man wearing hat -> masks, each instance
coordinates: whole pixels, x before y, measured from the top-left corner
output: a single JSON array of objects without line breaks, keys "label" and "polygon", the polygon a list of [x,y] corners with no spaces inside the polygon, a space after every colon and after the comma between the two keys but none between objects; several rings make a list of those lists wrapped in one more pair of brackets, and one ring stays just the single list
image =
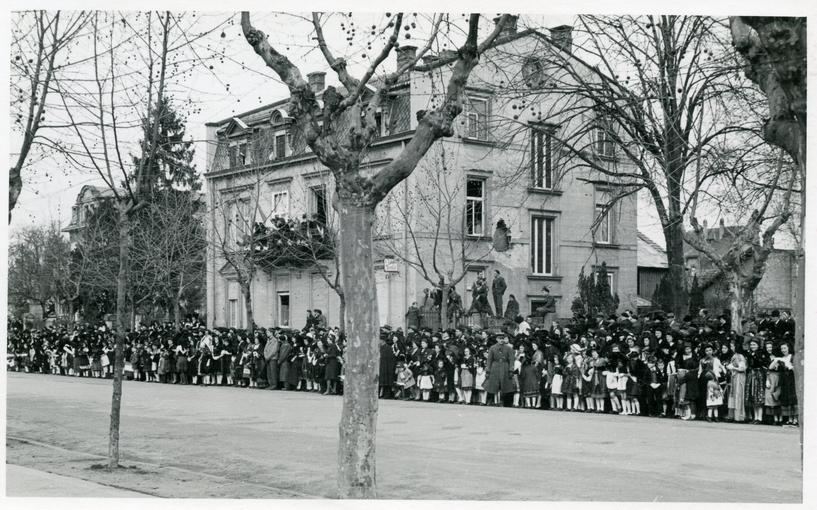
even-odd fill
[{"label": "man wearing hat", "polygon": [[502,398],[502,405],[505,407],[511,407],[513,403],[514,386],[512,377],[512,373],[514,365],[514,349],[508,344],[508,335],[503,332],[497,335],[497,342],[489,348],[487,355],[485,373],[486,378],[483,386],[489,396],[489,402],[491,402],[491,395],[499,393]]}]

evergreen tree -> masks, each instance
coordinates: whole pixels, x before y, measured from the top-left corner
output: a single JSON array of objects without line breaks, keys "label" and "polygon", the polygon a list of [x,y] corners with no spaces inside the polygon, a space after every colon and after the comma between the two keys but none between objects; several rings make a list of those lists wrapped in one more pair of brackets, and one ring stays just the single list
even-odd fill
[{"label": "evergreen tree", "polygon": [[593,293],[593,283],[592,278],[586,277],[583,266],[578,277],[577,288],[580,294],[576,297],[575,297],[571,306],[571,310],[575,317],[581,316],[590,317],[590,307],[591,296]]},{"label": "evergreen tree", "polygon": [[616,312],[619,304],[619,298],[617,294],[612,293],[607,276],[608,275],[606,262],[602,262],[600,268],[592,275],[586,275],[583,267],[580,272],[577,285],[579,294],[574,300],[570,308],[575,316],[583,315],[586,317],[594,317],[600,313],[606,317]]},{"label": "evergreen tree", "polygon": [[703,289],[699,285],[697,275],[694,275],[690,290],[690,315],[696,316],[701,309],[705,307]]},{"label": "evergreen tree", "polygon": [[594,298],[595,314],[602,313],[606,317],[616,312],[618,308],[619,302],[618,296],[613,294],[608,278],[608,274],[606,262],[602,262],[601,267],[597,270],[594,288]]},{"label": "evergreen tree", "polygon": [[[194,154],[193,141],[185,141],[186,119],[174,108],[171,97],[165,97],[157,107],[161,109],[159,117],[159,132],[158,139],[155,149],[149,146],[154,126],[155,108],[143,126],[143,138],[142,143],[146,144],[144,154],[150,154],[152,149],[156,150],[149,168],[145,174],[153,181],[147,189],[158,190],[166,190],[176,188],[188,189],[197,192],[201,187],[198,173],[193,162]],[[134,164],[137,169],[141,161],[139,157],[133,157]],[[133,182],[132,175],[128,181]]]},{"label": "evergreen tree", "polygon": [[664,274],[654,292],[652,300],[654,306],[666,312],[672,311],[673,295],[673,291],[672,284],[667,274]]}]

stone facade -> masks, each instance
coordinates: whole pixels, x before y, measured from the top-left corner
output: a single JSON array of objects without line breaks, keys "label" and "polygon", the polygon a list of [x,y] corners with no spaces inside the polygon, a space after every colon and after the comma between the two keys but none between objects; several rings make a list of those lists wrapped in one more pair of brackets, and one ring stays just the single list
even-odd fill
[{"label": "stone facade", "polygon": [[[507,34],[499,45],[485,54],[469,80],[465,110],[457,119],[456,136],[437,142],[412,175],[394,189],[379,207],[374,250],[380,323],[405,327],[405,310],[414,301],[422,303],[423,291],[436,279],[435,267],[455,280],[466,309],[471,303],[469,288],[481,271],[491,280],[494,268],[500,270],[507,282],[505,300],[514,293],[524,315],[542,298],[545,284],[556,299],[559,316],[569,316],[579,274],[605,262],[623,309],[637,307],[637,208],[635,194],[618,202],[595,229],[599,206],[608,202],[615,184],[578,166],[549,134],[550,130],[568,130],[588,119],[567,113],[557,124],[538,125],[531,105],[553,109],[556,101],[546,93],[526,103],[524,116],[518,100],[503,93],[506,76],[520,74],[534,54],[546,69],[548,56],[566,50],[552,47],[545,36],[531,31]],[[259,221],[277,214],[292,217],[324,215],[329,228],[336,228],[331,208],[332,179],[289,127],[285,100],[208,125],[207,191],[209,226],[207,289],[208,325],[245,327],[243,303],[234,273],[219,252],[232,222]],[[393,88],[390,101],[379,113],[382,135],[371,147],[362,165],[374,172],[393,160],[412,136],[418,113],[433,107],[448,77],[450,60],[443,54],[427,59]],[[307,309],[321,308],[332,326],[338,323],[338,298],[314,268],[259,270],[251,286],[255,321],[259,326],[303,325]],[[496,223],[502,218],[512,234],[508,251],[492,249]],[[605,154],[606,165],[628,171],[627,161]],[[327,259],[320,262],[331,276],[334,264]]]}]

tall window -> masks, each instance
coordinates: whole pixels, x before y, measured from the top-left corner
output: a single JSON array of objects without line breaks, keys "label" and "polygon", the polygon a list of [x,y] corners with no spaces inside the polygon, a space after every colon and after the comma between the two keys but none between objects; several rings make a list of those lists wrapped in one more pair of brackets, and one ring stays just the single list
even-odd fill
[{"label": "tall window", "polygon": [[531,221],[531,271],[533,274],[546,275],[553,275],[553,231],[554,219],[546,217],[534,216]]},{"label": "tall window", "polygon": [[481,140],[487,140],[488,136],[488,100],[483,98],[466,98],[462,114],[465,120],[465,137]]},{"label": "tall window", "polygon": [[287,190],[281,190],[279,191],[274,191],[272,195],[272,207],[271,216],[289,217],[289,198]]},{"label": "tall window", "polygon": [[228,303],[228,323],[229,327],[236,327],[238,326],[237,322],[238,318],[238,299],[230,299]]},{"label": "tall window", "polygon": [[599,222],[596,228],[595,235],[595,240],[597,243],[608,244],[612,243],[610,211],[605,211],[605,204],[597,204],[595,208],[595,216],[594,220]]},{"label": "tall window", "polygon": [[466,216],[465,220],[466,224],[466,234],[473,236],[481,236],[484,234],[485,214],[485,181],[482,179],[467,179],[466,188],[466,207],[465,212]]},{"label": "tall window", "polygon": [[231,144],[228,148],[229,164],[230,168],[234,168],[238,166],[238,148],[236,144]]},{"label": "tall window", "polygon": [[248,145],[246,141],[243,141],[238,143],[238,165],[243,166],[249,163],[250,161],[248,150]]},{"label": "tall window", "polygon": [[612,134],[612,125],[610,121],[602,118],[597,121],[597,126],[594,131],[595,135],[594,146],[594,151],[597,156],[608,157],[615,157],[616,147]]},{"label": "tall window", "polygon": [[393,134],[403,132],[410,129],[410,97],[406,92],[395,96],[391,99],[389,107],[389,134]]},{"label": "tall window", "polygon": [[290,296],[289,292],[278,292],[278,325],[284,327],[288,327],[290,322]]},{"label": "tall window", "polygon": [[286,141],[287,139],[286,134],[280,134],[275,136],[275,158],[280,159],[286,157]]},{"label": "tall window", "polygon": [[326,225],[327,221],[327,206],[326,187],[323,185],[310,188],[310,194],[309,207],[310,219],[314,219],[321,224]]},{"label": "tall window", "polygon": [[552,131],[541,127],[533,127],[531,133],[531,169],[532,187],[547,189],[552,189],[553,185],[552,138]]},{"label": "tall window", "polygon": [[245,140],[237,142],[231,144],[228,151],[229,156],[230,166],[232,168],[240,167],[250,163],[250,159],[248,148],[248,142]]}]

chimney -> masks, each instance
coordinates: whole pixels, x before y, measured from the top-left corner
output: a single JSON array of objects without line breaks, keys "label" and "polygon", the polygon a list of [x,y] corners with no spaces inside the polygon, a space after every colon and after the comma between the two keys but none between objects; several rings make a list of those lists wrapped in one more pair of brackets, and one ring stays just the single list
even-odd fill
[{"label": "chimney", "polygon": [[572,33],[573,27],[569,25],[561,25],[550,29],[550,33],[552,44],[568,53],[572,53]]},{"label": "chimney", "polygon": [[317,94],[323,91],[325,86],[325,77],[326,73],[322,72],[316,71],[307,74],[309,85],[313,93]]},{"label": "chimney", "polygon": [[[507,36],[512,35],[517,33],[517,26],[518,16],[510,15],[507,21],[504,25],[499,35],[499,37]],[[502,16],[498,16],[493,19],[496,26],[500,20]]]},{"label": "chimney", "polygon": [[401,69],[401,68],[410,64],[416,57],[416,53],[417,47],[413,46],[405,45],[406,46],[401,45],[397,50],[397,69]]},{"label": "chimney", "polygon": [[720,218],[719,224],[718,237],[719,240],[722,240],[724,236],[725,227],[724,218]]}]

